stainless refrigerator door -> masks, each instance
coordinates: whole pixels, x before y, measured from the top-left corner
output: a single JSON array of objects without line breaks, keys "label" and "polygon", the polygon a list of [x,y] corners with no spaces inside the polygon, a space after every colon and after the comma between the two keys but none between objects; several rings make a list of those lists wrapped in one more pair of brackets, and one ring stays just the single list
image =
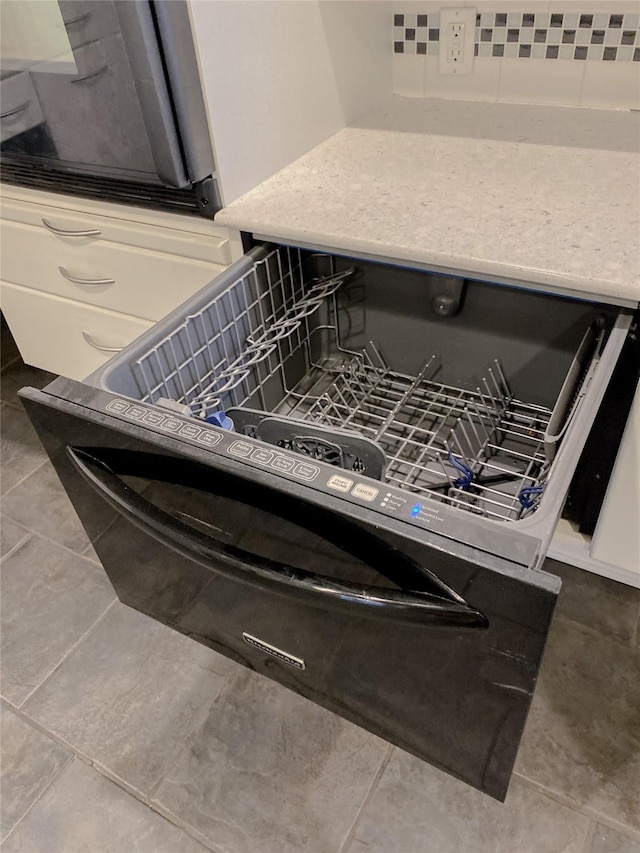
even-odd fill
[{"label": "stainless refrigerator door", "polygon": [[[147,0],[42,0],[33,4],[10,0],[2,4],[3,44],[2,83],[12,110],[2,110],[2,152],[11,162],[32,163],[65,171],[182,189],[213,173],[213,160],[186,6],[181,0],[157,6]],[[19,72],[24,80],[19,93],[11,79]],[[20,101],[22,90],[29,93],[29,104],[15,113],[27,96]],[[170,13],[162,12],[163,5],[176,6]],[[165,41],[172,57],[164,56]]]}]

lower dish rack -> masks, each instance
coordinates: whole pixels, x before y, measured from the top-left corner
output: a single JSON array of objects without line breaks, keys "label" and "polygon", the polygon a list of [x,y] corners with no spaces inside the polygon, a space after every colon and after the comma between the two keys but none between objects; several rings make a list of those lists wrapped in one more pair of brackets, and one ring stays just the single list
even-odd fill
[{"label": "lower dish rack", "polygon": [[[548,436],[554,409],[515,398],[498,359],[488,363],[482,379],[475,389],[439,382],[441,363],[437,354],[428,354],[421,370],[411,375],[390,368],[378,342],[371,341],[359,350],[343,347],[341,329],[350,308],[339,299],[342,290],[358,280],[356,267],[337,272],[330,256],[313,256],[282,246],[270,252],[224,291],[214,296],[134,360],[132,368],[140,400],[151,403],[173,401],[194,417],[212,419],[241,408],[294,422],[286,437],[272,442],[346,467],[339,450],[353,437],[380,447],[385,459],[379,478],[411,493],[501,522],[516,521],[535,511],[544,491],[553,456]],[[362,455],[356,450],[348,456],[352,470],[363,471]],[[580,377],[576,377],[570,390],[575,403]],[[253,424],[238,429],[262,437]],[[315,426],[326,431],[319,438]],[[332,441],[332,429],[341,441]]]}]

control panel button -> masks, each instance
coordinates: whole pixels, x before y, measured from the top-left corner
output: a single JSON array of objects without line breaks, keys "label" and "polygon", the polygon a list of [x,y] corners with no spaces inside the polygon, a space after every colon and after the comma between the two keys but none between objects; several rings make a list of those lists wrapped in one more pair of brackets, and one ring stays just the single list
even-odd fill
[{"label": "control panel button", "polygon": [[251,454],[251,459],[261,464],[269,464],[273,458],[274,454],[268,451],[257,449]]},{"label": "control panel button", "polygon": [[293,474],[302,479],[308,481],[315,479],[320,472],[320,470],[317,466],[304,463],[298,463],[293,470]]},{"label": "control panel button", "polygon": [[179,434],[192,439],[196,439],[201,432],[200,428],[190,424],[186,424],[182,426]]},{"label": "control panel button", "polygon": [[203,431],[198,437],[198,441],[206,445],[211,446],[215,446],[221,441],[222,437],[221,435],[212,431]]},{"label": "control panel button", "polygon": [[127,417],[134,419],[139,420],[143,419],[146,413],[146,409],[139,406],[131,406],[128,410]]},{"label": "control panel button", "polygon": [[143,419],[144,422],[154,426],[158,426],[162,424],[165,416],[159,412],[147,411]]},{"label": "control panel button", "polygon": [[294,461],[285,457],[279,456],[272,461],[271,466],[272,468],[277,469],[281,471],[290,472],[294,466]]},{"label": "control panel button", "polygon": [[240,441],[236,441],[228,448],[228,452],[233,455],[240,457],[246,457],[250,456],[253,450],[253,445],[246,442]]},{"label": "control panel button", "polygon": [[107,406],[107,410],[120,414],[125,414],[128,410],[130,404],[125,401],[121,400],[112,400]]},{"label": "control panel button", "polygon": [[162,429],[170,432],[175,433],[179,432],[183,424],[183,422],[177,419],[170,417],[166,417],[161,425]]},{"label": "control panel button", "polygon": [[327,482],[327,487],[337,491],[347,493],[353,485],[353,481],[345,477],[338,475],[332,475]]},{"label": "control panel button", "polygon": [[369,485],[361,483],[357,483],[351,491],[352,496],[370,502],[374,500],[379,493],[379,489]]}]

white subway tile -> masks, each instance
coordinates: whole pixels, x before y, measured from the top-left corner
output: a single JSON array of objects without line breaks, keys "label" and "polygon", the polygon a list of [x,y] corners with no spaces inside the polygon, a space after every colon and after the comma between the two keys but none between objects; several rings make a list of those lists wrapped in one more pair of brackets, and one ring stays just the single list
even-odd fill
[{"label": "white subway tile", "polygon": [[502,60],[498,100],[519,103],[579,105],[584,67],[588,62],[565,62],[535,58],[528,60]]},{"label": "white subway tile", "polygon": [[424,90],[427,97],[468,100],[496,101],[497,96],[501,59],[475,57],[473,74],[460,76],[452,75],[440,75],[438,59],[428,56],[425,68],[425,77]]},{"label": "white subway tile", "polygon": [[617,109],[640,109],[640,72],[639,63],[631,62],[617,61],[584,62],[585,70],[581,99],[581,106]]},{"label": "white subway tile", "polygon": [[424,97],[424,72],[426,57],[421,55],[394,54],[392,59],[393,89],[394,94],[412,97]]}]

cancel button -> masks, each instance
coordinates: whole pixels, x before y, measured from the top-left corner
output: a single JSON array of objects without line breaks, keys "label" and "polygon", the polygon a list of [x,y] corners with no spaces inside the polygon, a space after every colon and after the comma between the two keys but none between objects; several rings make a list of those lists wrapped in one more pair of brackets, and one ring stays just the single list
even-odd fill
[{"label": "cancel button", "polygon": [[357,483],[351,491],[352,496],[370,502],[374,500],[379,493],[379,489],[369,485],[361,483]]}]

